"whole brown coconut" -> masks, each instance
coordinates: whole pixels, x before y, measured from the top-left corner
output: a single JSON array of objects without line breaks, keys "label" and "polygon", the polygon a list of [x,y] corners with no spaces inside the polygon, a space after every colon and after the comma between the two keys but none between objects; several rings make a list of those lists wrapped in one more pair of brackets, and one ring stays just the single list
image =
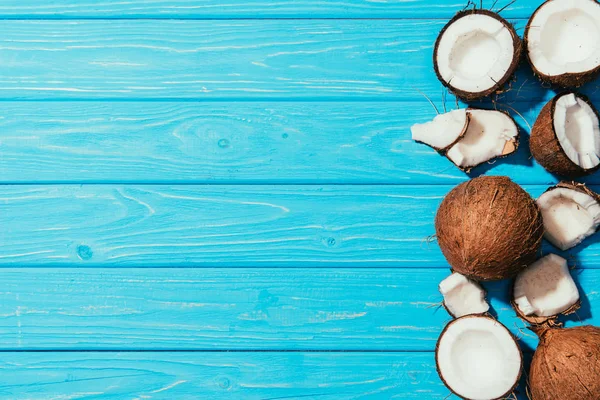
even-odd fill
[{"label": "whole brown coconut", "polygon": [[[570,159],[563,148],[559,140],[555,124],[555,115],[558,101],[564,98],[569,97],[577,99],[583,104],[587,104],[596,117],[600,119],[600,116],[595,108],[586,96],[572,92],[566,92],[558,95],[545,105],[542,109],[532,129],[530,137],[530,149],[533,156],[545,169],[554,174],[572,179],[588,175],[597,171],[600,165],[588,168],[579,165]],[[586,134],[594,134],[594,132],[586,132]]]},{"label": "whole brown coconut", "polygon": [[529,380],[531,400],[600,400],[600,328],[589,326],[582,326],[573,328],[553,328],[543,327],[533,328],[540,337],[540,343],[533,357]]},{"label": "whole brown coconut", "polygon": [[519,186],[505,176],[475,178],[456,187],[445,197],[436,215],[435,224],[438,243],[444,255],[454,270],[472,279],[482,281],[499,280],[513,277],[536,260],[542,242],[543,226],[541,212],[532,197]]}]

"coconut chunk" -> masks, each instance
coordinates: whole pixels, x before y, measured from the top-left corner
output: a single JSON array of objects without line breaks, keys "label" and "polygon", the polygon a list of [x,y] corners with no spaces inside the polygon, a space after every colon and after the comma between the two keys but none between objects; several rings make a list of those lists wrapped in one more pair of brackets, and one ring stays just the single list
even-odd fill
[{"label": "coconut chunk", "polygon": [[447,151],[447,156],[455,165],[467,171],[474,167],[500,156],[505,156],[515,152],[518,147],[518,128],[514,120],[507,114],[503,112],[494,110],[472,109],[468,109],[469,123],[464,137]]},{"label": "coconut chunk", "polygon": [[521,50],[521,46],[519,38],[511,25],[497,14],[486,10],[471,10],[458,13],[444,28],[437,39],[434,52],[434,66],[439,79],[442,83],[459,96],[468,100],[472,100],[490,95],[507,82],[514,72],[517,66]]},{"label": "coconut chunk", "polygon": [[444,298],[444,305],[449,313],[456,318],[472,314],[483,314],[489,310],[489,305],[485,299],[486,292],[479,284],[458,273],[454,273],[439,284],[439,290]]},{"label": "coconut chunk", "polygon": [[514,302],[521,314],[525,316],[548,317],[554,317],[561,313],[566,312],[577,304],[580,298],[578,290],[572,277],[565,259],[555,254],[550,254],[537,261],[522,272],[516,278],[513,292]]},{"label": "coconut chunk", "polygon": [[422,124],[416,124],[411,127],[412,139],[416,141],[427,145],[439,151],[445,151],[459,140],[465,133],[469,121],[466,109],[457,109],[444,114],[437,115],[432,121]]},{"label": "coconut chunk", "polygon": [[533,15],[528,23],[525,35],[528,57],[535,72],[544,80],[566,87],[576,87],[594,78],[600,66],[600,5],[594,0],[551,0],[542,4]]},{"label": "coconut chunk", "polygon": [[542,214],[545,232],[545,238],[551,243],[563,251],[575,247],[597,231],[600,225],[600,204],[592,192],[583,185],[578,185],[563,183],[548,190],[538,198],[537,203],[541,210]]},{"label": "coconut chunk", "polygon": [[483,316],[465,316],[451,322],[442,333],[438,341],[436,353],[436,361],[439,375],[450,390],[462,398],[479,400],[504,398],[512,393],[517,384],[521,374],[522,366],[522,355],[514,337],[502,324],[491,318]]},{"label": "coconut chunk", "polygon": [[560,97],[556,102],[554,114],[554,127],[556,136],[563,150],[569,159],[584,170],[593,169],[600,164],[600,122],[594,109],[582,98],[571,93]]},{"label": "coconut chunk", "polygon": [[530,148],[533,156],[544,168],[553,173],[570,178],[575,178],[594,173],[600,166],[600,122],[597,111],[588,98],[580,94],[572,92],[559,94],[543,107],[532,129],[530,140]]}]

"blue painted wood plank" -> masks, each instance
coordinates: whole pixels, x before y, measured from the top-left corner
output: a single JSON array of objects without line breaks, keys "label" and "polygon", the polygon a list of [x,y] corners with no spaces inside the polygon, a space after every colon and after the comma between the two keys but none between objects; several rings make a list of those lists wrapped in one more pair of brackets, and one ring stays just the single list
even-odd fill
[{"label": "blue painted wood plank", "polygon": [[[451,186],[246,186],[193,185],[173,186],[67,185],[43,186],[18,185],[0,187],[0,239],[0,265],[60,266],[210,266],[243,267],[275,266],[279,267],[368,266],[440,268],[447,264],[432,237],[435,233],[433,223],[437,207]],[[583,268],[600,268],[598,236],[565,254]],[[536,197],[545,190],[546,186],[525,186]]]},{"label": "blue painted wood plank", "polygon": [[[440,305],[442,300],[436,285],[450,273],[444,269],[197,269],[21,269],[0,269],[0,350],[117,350],[199,350],[222,351],[228,350],[383,351],[433,351],[440,332],[451,319]],[[509,305],[509,282],[486,284],[494,314],[520,339],[524,349],[531,350],[537,346],[537,340]],[[600,270],[578,270],[573,273],[581,289],[584,307],[567,321],[567,325],[591,324],[600,325],[600,316],[590,311],[600,307]]]},{"label": "blue painted wood plank", "polygon": [[[448,398],[449,392],[437,377],[433,353],[213,353],[85,353],[0,353],[0,365],[3,375],[0,394],[14,400],[37,398],[160,399],[234,399],[263,400],[316,398],[330,400],[385,399],[403,399],[436,400]],[[522,395],[518,400],[527,398]]]},{"label": "blue painted wood plank", "polygon": [[[349,0],[342,1],[328,0],[316,2],[308,0],[297,0],[281,2],[272,2],[261,0],[231,0],[226,3],[215,0],[160,0],[156,1],[140,0],[132,0],[125,2],[118,0],[61,0],[49,2],[42,0],[4,0],[0,8],[0,16],[7,18],[259,18],[404,18],[408,17],[435,18],[449,18],[467,5],[465,1],[457,0],[389,0],[383,1]],[[529,17],[539,3],[535,1],[519,1],[507,7],[502,13],[505,17]],[[509,4],[509,0],[497,1],[494,10],[498,10]],[[487,9],[495,3],[491,0],[485,0],[483,4]]]},{"label": "blue painted wood plank", "polygon": [[[409,100],[420,98],[419,90],[433,98],[440,99],[444,90],[432,71],[432,46],[445,20],[376,20],[320,20],[170,21],[152,20],[103,21],[86,20],[80,21],[0,21],[0,56],[2,72],[0,79],[0,99],[178,99],[223,100],[275,99],[288,101],[295,99],[354,100],[358,99]],[[522,98],[541,102],[551,95],[536,81],[528,67],[524,67],[514,87],[499,102],[507,102]],[[588,92],[596,92],[596,85],[591,84]]]},{"label": "blue painted wood plank", "polygon": [[[45,182],[50,183],[164,183],[361,184],[457,184],[469,177],[430,148],[411,140],[410,125],[434,118],[436,112],[426,100],[412,102],[226,102],[192,103],[184,102],[0,102],[0,182],[9,183]],[[522,127],[523,136],[519,152],[515,155],[475,169],[471,175],[488,174],[507,175],[522,184],[549,184],[557,180],[531,159],[525,134],[538,115],[541,106],[520,103],[513,106],[526,120],[512,112]],[[600,174],[587,178],[588,183],[600,183]]]}]

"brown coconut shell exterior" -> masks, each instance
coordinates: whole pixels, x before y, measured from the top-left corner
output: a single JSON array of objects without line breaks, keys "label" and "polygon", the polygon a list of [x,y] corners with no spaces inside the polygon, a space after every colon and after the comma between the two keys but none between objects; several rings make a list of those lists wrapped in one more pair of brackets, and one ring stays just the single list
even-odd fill
[{"label": "brown coconut shell exterior", "polygon": [[[560,1],[558,0],[547,0],[540,5],[532,15],[526,26],[523,39],[525,50],[527,60],[536,76],[543,82],[565,88],[577,88],[597,78],[600,73],[600,66],[597,67],[591,70],[580,73],[567,73],[555,76],[547,75],[537,69],[531,59],[529,52],[529,41],[528,37],[534,18],[541,9],[548,4],[554,1]],[[589,0],[593,2],[600,6],[597,0]]]},{"label": "brown coconut shell exterior", "polygon": [[572,328],[554,328],[544,327],[536,330],[540,338],[540,343],[533,357],[529,378],[529,384],[531,400],[600,400],[600,328],[589,326],[581,326]]},{"label": "brown coconut shell exterior", "polygon": [[441,333],[436,344],[435,352],[436,364],[436,368],[438,375],[444,384],[452,393],[460,398],[467,400],[472,400],[461,396],[452,389],[445,379],[439,367],[438,358],[438,352],[440,345],[440,341],[450,326],[460,320],[468,318],[484,318],[492,320],[503,327],[514,341],[517,348],[518,348],[521,361],[520,373],[513,387],[503,395],[497,398],[489,400],[499,400],[504,399],[511,395],[516,389],[522,374],[523,366],[523,354],[516,338],[505,326],[489,315],[483,314],[476,314],[472,315],[468,315],[455,319],[446,325],[446,326]]},{"label": "brown coconut shell exterior", "polygon": [[533,156],[537,162],[550,172],[557,175],[569,178],[576,178],[591,174],[598,170],[600,166],[590,169],[584,169],[570,160],[562,148],[557,137],[554,124],[554,116],[557,101],[563,96],[573,94],[588,103],[600,120],[600,116],[597,110],[586,96],[572,92],[566,92],[558,95],[545,105],[542,109],[532,129],[530,139],[530,149]]},{"label": "brown coconut shell exterior", "polygon": [[[495,110],[471,107],[467,109],[467,114],[470,123],[470,117],[469,112],[472,110],[480,110],[489,111],[500,112],[504,114],[509,117],[514,124],[517,129],[517,135],[512,141],[506,142],[506,144],[501,155],[487,160],[478,164],[467,166],[462,167],[455,164],[450,158],[447,159],[457,167],[467,174],[471,172],[471,170],[489,162],[493,160],[500,159],[507,157],[516,152],[518,149],[520,141],[520,131],[517,124],[515,120],[507,111],[501,110]],[[465,137],[468,130],[468,123],[463,134],[455,143],[450,146],[445,150],[444,154],[451,149],[454,145],[458,143]]]},{"label": "brown coconut shell exterior", "polygon": [[505,279],[513,277],[536,260],[541,247],[543,232],[542,216],[538,206],[528,193],[508,178],[500,176],[485,176],[470,180],[456,187],[444,198],[435,218],[436,234],[440,248],[453,270],[477,281],[488,281]]},{"label": "brown coconut shell exterior", "polygon": [[[512,24],[507,21],[498,14],[492,11],[483,9],[471,9],[458,12],[443,28],[437,38],[434,46],[433,61],[434,68],[436,75],[441,83],[457,96],[466,101],[472,101],[484,98],[496,93],[499,93],[509,80],[513,77],[520,62],[522,55],[523,44]],[[480,92],[468,92],[455,87],[450,82],[446,82],[442,77],[437,62],[437,56],[439,44],[442,37],[448,28],[459,19],[474,14],[486,15],[497,20],[505,26],[509,31],[513,40],[513,59],[505,74],[501,79],[497,81],[495,85],[488,89]]]},{"label": "brown coconut shell exterior", "polygon": [[551,316],[542,316],[532,315],[528,316],[523,313],[515,302],[513,292],[514,294],[514,284],[512,288],[511,299],[511,304],[515,311],[518,317],[533,326],[542,326],[550,324],[553,325],[557,324],[559,316],[564,315],[564,316],[572,314],[578,311],[581,307],[581,299],[576,303],[558,314]]}]

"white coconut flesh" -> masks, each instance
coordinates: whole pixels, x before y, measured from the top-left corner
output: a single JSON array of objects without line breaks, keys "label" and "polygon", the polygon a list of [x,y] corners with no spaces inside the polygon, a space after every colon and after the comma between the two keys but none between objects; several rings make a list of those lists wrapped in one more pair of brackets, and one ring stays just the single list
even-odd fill
[{"label": "white coconut flesh", "polygon": [[438,341],[438,346],[436,357],[439,373],[448,387],[455,393],[464,398],[476,400],[496,399],[506,395],[512,390],[519,378],[522,364],[521,354],[514,339],[507,329],[500,323],[490,318],[477,316],[468,316],[453,321],[448,326]]},{"label": "white coconut flesh", "polygon": [[590,169],[594,168],[600,164],[600,122],[595,112],[589,104],[584,100],[571,93],[560,97],[556,102],[553,116],[555,133],[562,149],[569,159],[574,163],[584,169]]},{"label": "white coconut flesh", "polygon": [[538,198],[537,203],[541,210],[545,232],[545,238],[554,245],[563,251],[571,248],[579,244],[588,237],[594,234],[600,225],[600,205],[595,198],[583,192],[577,190],[561,187],[557,187],[544,193]]},{"label": "white coconut flesh", "polygon": [[567,73],[583,73],[594,69],[600,65],[600,5],[594,0],[553,0],[545,3],[535,14],[530,22],[527,38],[529,58],[537,71],[546,76],[557,76]]},{"label": "white coconut flesh", "polygon": [[464,132],[468,121],[466,109],[458,109],[447,113],[436,116],[432,121],[422,124],[416,124],[411,127],[412,137],[413,140],[426,144],[438,150],[444,150],[457,141]]},{"label": "white coconut flesh", "polygon": [[485,162],[489,161],[497,157],[509,154],[515,151],[517,147],[518,128],[512,118],[502,112],[493,110],[488,110],[468,109],[470,120],[464,137],[448,151],[447,156],[453,163],[460,167],[465,168],[473,167]]},{"label": "white coconut flesh", "polygon": [[517,276],[514,288],[514,301],[523,314],[527,316],[549,317],[557,315],[575,305],[579,300],[579,292],[571,275],[566,260],[558,255],[550,254],[537,261]]},{"label": "white coconut flesh", "polygon": [[458,273],[454,273],[439,284],[439,290],[444,298],[444,304],[451,315],[457,318],[467,315],[474,314],[481,314],[489,311],[489,305],[485,299],[485,290],[477,283]]},{"label": "white coconut flesh", "polygon": [[513,62],[515,49],[511,32],[502,22],[488,15],[480,14],[470,14],[464,16],[448,26],[439,40],[435,60],[441,78],[452,87],[466,92],[475,93],[483,92],[492,88],[505,77]]}]

